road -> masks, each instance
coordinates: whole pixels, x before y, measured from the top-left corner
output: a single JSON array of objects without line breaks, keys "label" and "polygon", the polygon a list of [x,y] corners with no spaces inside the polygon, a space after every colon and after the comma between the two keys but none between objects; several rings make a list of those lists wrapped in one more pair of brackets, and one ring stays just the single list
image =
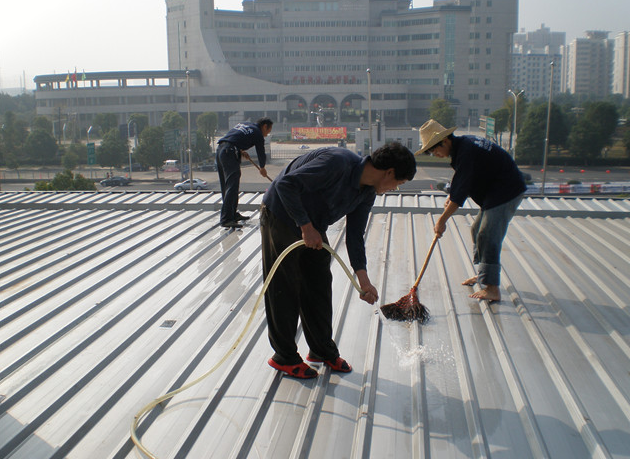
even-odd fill
[{"label": "road", "polygon": [[[571,167],[563,168],[554,166],[549,168],[545,178],[547,183],[566,183],[571,180],[576,180],[583,183],[594,182],[604,183],[611,182],[630,182],[630,167],[621,167],[608,169],[602,168],[594,168],[582,169]],[[74,173],[80,173],[89,178],[97,178],[97,190],[102,191],[116,189],[122,189],[130,191],[172,191],[174,186],[181,178],[179,172],[164,172],[160,171],[158,180],[155,171],[133,172],[131,185],[124,187],[102,187],[98,182],[105,173],[105,169],[100,170],[78,170]],[[419,166],[414,180],[403,185],[400,191],[417,192],[437,189],[439,183],[449,182],[454,171],[446,164],[435,166]],[[0,171],[0,185],[2,191],[22,191],[26,188],[33,189],[36,180],[51,180],[55,172],[29,171],[21,171],[22,180],[18,182],[13,180],[7,181],[3,179],[16,177],[15,172]],[[263,191],[267,188],[269,181],[261,176],[255,166],[250,163],[242,162],[241,190],[246,192]],[[217,173],[208,171],[194,171],[193,176],[207,181],[211,191],[220,191]],[[273,159],[266,168],[270,177],[276,177],[285,166],[289,163],[290,159]],[[523,172],[530,174],[533,182],[541,182],[543,174],[539,167],[526,167],[520,167]],[[128,173],[115,171],[114,175],[127,175]]]}]

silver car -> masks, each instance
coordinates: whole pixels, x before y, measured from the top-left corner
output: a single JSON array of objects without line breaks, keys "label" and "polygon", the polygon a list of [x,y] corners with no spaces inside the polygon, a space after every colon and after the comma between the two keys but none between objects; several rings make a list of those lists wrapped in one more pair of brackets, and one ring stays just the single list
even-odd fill
[{"label": "silver car", "polygon": [[[193,184],[192,188],[195,190],[208,190],[209,186],[207,182],[197,178],[193,178]],[[182,182],[176,183],[174,186],[175,190],[180,191],[191,190],[190,182],[190,178]]]}]

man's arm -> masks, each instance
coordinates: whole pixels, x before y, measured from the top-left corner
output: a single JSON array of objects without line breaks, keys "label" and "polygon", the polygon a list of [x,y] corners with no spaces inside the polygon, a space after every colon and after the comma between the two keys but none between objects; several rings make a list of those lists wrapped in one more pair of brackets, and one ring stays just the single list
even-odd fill
[{"label": "man's arm", "polygon": [[[266,167],[258,167],[258,169],[260,173],[260,175],[264,177],[268,177],[268,174],[265,168]],[[241,157],[242,157],[250,161],[252,161],[250,156],[245,150],[241,150]]]},{"label": "man's arm", "polygon": [[378,292],[376,288],[372,284],[367,274],[366,270],[363,269],[356,271],[357,278],[360,286],[364,293],[360,295],[360,298],[370,304],[374,304],[378,299]]},{"label": "man's arm", "polygon": [[445,203],[445,208],[443,212],[437,221],[434,228],[434,232],[441,238],[446,229],[446,224],[449,218],[458,210],[460,206],[458,204],[451,200],[449,195]]}]

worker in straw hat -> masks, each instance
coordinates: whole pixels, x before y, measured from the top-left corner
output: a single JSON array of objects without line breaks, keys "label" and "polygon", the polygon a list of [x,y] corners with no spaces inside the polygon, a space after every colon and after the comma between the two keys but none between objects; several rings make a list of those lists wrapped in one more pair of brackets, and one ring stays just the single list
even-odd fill
[{"label": "worker in straw hat", "polygon": [[444,232],[448,219],[462,206],[468,197],[480,206],[480,210],[472,226],[473,252],[474,262],[477,266],[477,275],[464,281],[462,285],[473,285],[477,282],[483,287],[469,297],[491,301],[500,301],[500,254],[503,240],[507,232],[509,223],[522,200],[526,187],[525,181],[514,160],[504,149],[487,139],[470,135],[454,136],[455,127],[447,129],[434,120],[429,120],[421,126],[420,132],[422,148],[414,154],[429,154],[442,158],[451,157],[451,166],[455,171],[451,183],[450,194],[445,203],[445,209],[435,224],[434,231],[440,238]]}]

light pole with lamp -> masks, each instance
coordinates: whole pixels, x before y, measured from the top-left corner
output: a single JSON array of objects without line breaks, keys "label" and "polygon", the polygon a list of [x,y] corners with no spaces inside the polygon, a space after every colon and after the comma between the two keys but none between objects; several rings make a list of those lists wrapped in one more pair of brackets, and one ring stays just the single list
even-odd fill
[{"label": "light pole with lamp", "polygon": [[[132,178],[132,150],[129,150],[129,180],[133,179]],[[131,131],[130,127],[132,123],[135,124],[136,131],[137,129],[137,125],[134,120],[129,120],[128,123],[128,136]],[[134,131],[134,136],[135,134],[135,129]]]},{"label": "light pole with lamp", "polygon": [[517,112],[518,97],[525,91],[521,90],[517,95],[510,89],[508,91],[514,99],[513,123],[512,134],[510,138],[510,148],[511,154],[513,159],[515,159],[515,149],[513,146],[514,138],[516,135]]},{"label": "light pole with lamp", "polygon": [[189,170],[190,190],[193,191],[193,179],[192,162],[191,139],[191,116],[190,93],[190,71],[188,70],[186,71],[187,89],[187,124],[188,150],[189,166]]},{"label": "light pole with lamp", "polygon": [[543,171],[541,192],[543,196],[545,193],[545,184],[547,164],[547,158],[549,146],[549,137],[551,114],[552,102],[553,88],[554,70],[555,62],[552,60],[550,64],[551,68],[550,73],[550,78],[549,99],[548,103],[547,124],[546,128],[545,141],[543,161]]},{"label": "light pole with lamp", "polygon": [[[93,127],[90,125],[86,132],[87,139],[86,146],[89,150],[90,139],[89,137]],[[92,178],[92,175],[93,169],[94,168],[90,167],[90,178]],[[89,158],[88,160],[88,165],[89,163]],[[91,164],[90,165],[91,167]]]},{"label": "light pole with lamp", "polygon": [[371,72],[369,68],[365,71],[367,72],[368,94],[368,125],[369,141],[369,145],[367,153],[368,156],[371,155],[372,149],[372,133],[371,110]]}]

